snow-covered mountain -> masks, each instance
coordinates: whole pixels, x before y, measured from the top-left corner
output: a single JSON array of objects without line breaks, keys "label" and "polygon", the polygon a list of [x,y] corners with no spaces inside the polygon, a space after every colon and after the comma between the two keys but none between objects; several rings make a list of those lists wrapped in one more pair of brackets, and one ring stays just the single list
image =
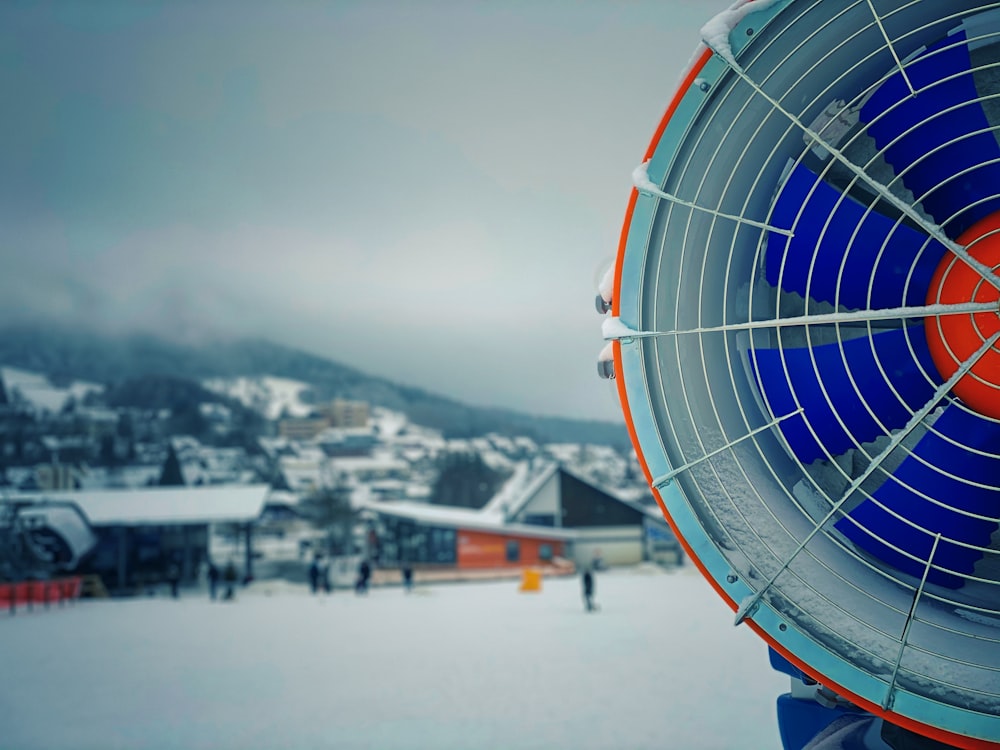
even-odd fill
[{"label": "snow-covered mountain", "polygon": [[0,367],[0,376],[9,397],[17,397],[31,404],[34,408],[51,412],[59,412],[72,400],[79,401],[85,398],[89,392],[101,393],[103,386],[97,383],[75,380],[65,385],[55,385],[43,374],[11,367]]},{"label": "snow-covered mountain", "polygon": [[213,378],[203,381],[202,385],[209,390],[232,398],[272,420],[285,416],[296,417],[307,416],[314,407],[304,396],[308,396],[311,387],[308,383],[294,379],[269,376],[242,376],[234,378]]},{"label": "snow-covered mountain", "polygon": [[182,344],[151,335],[107,336],[89,331],[39,326],[0,328],[0,366],[42,374],[58,384],[75,380],[109,386],[152,375],[219,385],[243,403],[279,404],[287,405],[292,415],[300,404],[328,402],[336,397],[362,401],[406,414],[411,421],[459,438],[493,433],[511,436],[528,435],[540,442],[586,442],[624,447],[629,443],[624,425],[620,423],[534,415],[498,408],[471,406],[448,397],[380,378],[326,358],[263,340],[235,340],[198,344]]}]

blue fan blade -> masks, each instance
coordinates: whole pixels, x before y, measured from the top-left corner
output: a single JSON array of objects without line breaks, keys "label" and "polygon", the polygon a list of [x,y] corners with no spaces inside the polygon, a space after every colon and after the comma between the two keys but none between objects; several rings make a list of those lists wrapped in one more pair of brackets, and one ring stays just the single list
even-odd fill
[{"label": "blue fan blade", "polygon": [[779,427],[794,455],[804,463],[843,453],[861,443],[868,442],[906,423],[914,412],[933,396],[937,385],[927,378],[938,376],[930,356],[923,326],[914,326],[906,329],[890,329],[873,335],[820,346],[785,349],[758,349],[751,351],[751,361],[763,395],[772,413],[778,416],[791,413],[802,407],[802,414],[783,420]]},{"label": "blue fan blade", "polygon": [[[963,544],[987,547],[1000,519],[1000,425],[952,404],[943,412],[934,425],[935,432],[928,432],[889,478],[872,496],[882,507],[871,500],[862,501],[848,516],[857,524],[844,517],[834,525],[850,540],[876,557],[915,577],[922,576],[937,533],[943,534],[932,562],[955,573],[930,569],[927,581],[957,589],[965,582],[961,576],[971,574],[982,553]],[[917,494],[914,489],[944,504],[938,505]],[[986,519],[965,516],[962,511],[991,517]],[[907,551],[918,559],[910,559],[892,546]],[[911,521],[921,528],[910,525],[893,513]],[[978,482],[988,486],[980,487],[966,482]],[[962,443],[957,446],[944,437]]]},{"label": "blue fan blade", "polygon": [[876,309],[924,304],[928,288],[939,261],[947,251],[944,246],[907,226],[874,212],[867,212],[862,204],[842,194],[803,165],[797,163],[783,185],[772,211],[771,222],[777,227],[793,230],[793,237],[771,233],[768,238],[765,262],[765,277],[770,284],[800,295],[854,309]]},{"label": "blue fan blade", "polygon": [[943,227],[949,236],[956,237],[978,220],[1000,209],[997,187],[1000,183],[1000,148],[977,98],[964,31],[952,35],[932,46],[906,66],[906,73],[918,95],[911,95],[902,74],[895,72],[873,93],[860,111],[861,121],[868,123],[868,131],[902,180],[929,214]]}]

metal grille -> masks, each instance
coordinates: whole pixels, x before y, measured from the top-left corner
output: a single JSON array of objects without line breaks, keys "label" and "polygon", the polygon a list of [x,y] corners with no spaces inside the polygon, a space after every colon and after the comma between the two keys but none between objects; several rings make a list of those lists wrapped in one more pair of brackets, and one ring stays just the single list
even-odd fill
[{"label": "metal grille", "polygon": [[[712,547],[704,566],[738,607],[737,619],[751,618],[772,641],[865,704],[961,735],[1000,743],[1000,383],[990,365],[1000,354],[997,293],[1000,255],[990,239],[1000,228],[1000,88],[1000,4],[928,0],[903,3],[785,0],[745,16],[728,35],[731,51],[717,46],[667,123],[648,163],[636,175],[640,192],[624,246],[616,297],[621,372],[641,451],[671,518],[696,549],[702,534]],[[964,288],[951,283],[950,274],[972,276]],[[961,336],[939,321],[961,320]]]}]

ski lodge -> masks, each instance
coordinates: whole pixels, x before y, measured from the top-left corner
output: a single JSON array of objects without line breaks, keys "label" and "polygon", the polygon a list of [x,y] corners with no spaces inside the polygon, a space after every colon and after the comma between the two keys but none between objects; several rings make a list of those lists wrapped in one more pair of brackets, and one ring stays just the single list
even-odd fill
[{"label": "ski lodge", "polygon": [[672,565],[682,561],[681,547],[656,507],[650,507],[619,497],[558,464],[552,464],[509,492],[502,491],[482,508],[477,510],[405,501],[372,502],[363,506],[376,528],[377,542],[376,557],[382,565],[405,562],[463,569],[516,568],[570,561],[578,567],[590,565],[629,565],[648,560]]}]

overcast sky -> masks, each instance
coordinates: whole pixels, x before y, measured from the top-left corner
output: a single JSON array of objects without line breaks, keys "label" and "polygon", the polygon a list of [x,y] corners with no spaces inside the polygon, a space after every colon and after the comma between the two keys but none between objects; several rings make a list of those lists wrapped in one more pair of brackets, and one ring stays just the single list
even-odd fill
[{"label": "overcast sky", "polygon": [[632,2],[137,2],[0,3],[0,249],[0,316],[5,320],[42,317],[89,324],[110,331],[152,330],[187,339],[251,335],[305,349],[366,371],[472,403],[564,416],[621,420],[614,390],[596,375],[596,359],[603,342],[593,301],[600,273],[613,259],[629,194],[630,178],[699,39],[698,28],[727,3],[701,0],[647,0]]}]

